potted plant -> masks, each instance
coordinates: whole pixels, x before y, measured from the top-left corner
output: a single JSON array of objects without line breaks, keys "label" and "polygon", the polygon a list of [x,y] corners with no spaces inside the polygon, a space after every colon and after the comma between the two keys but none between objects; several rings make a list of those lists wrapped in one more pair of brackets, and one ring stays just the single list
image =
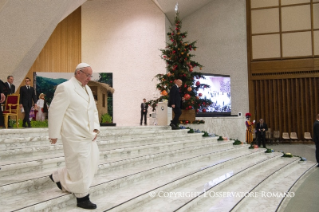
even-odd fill
[{"label": "potted plant", "polygon": [[109,114],[105,113],[106,114],[102,114],[101,119],[100,127],[101,126],[116,126],[116,123],[113,123],[112,118]]}]

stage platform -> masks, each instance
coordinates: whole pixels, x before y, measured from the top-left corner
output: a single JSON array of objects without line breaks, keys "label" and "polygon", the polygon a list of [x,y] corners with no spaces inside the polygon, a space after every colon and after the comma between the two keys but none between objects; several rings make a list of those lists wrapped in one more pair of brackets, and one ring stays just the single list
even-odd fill
[{"label": "stage platform", "polygon": [[[248,145],[233,146],[232,141],[217,141],[217,137],[202,138],[202,133],[188,134],[186,130],[172,130],[166,126],[136,126],[132,127],[103,127],[97,141],[100,151],[100,160],[98,172],[90,189],[91,200],[99,206],[95,211],[147,212],[164,211],[257,211],[283,211],[288,202],[293,200],[293,193],[298,185],[310,174],[316,170],[316,163],[310,161],[300,162],[300,157],[282,158],[282,153],[276,152],[267,154],[263,148],[257,149],[248,149]],[[62,193],[48,177],[57,168],[64,166],[63,148],[60,140],[55,146],[49,143],[47,129],[2,129],[0,133],[0,197],[1,211],[87,211],[76,207],[76,199],[73,194]]]}]

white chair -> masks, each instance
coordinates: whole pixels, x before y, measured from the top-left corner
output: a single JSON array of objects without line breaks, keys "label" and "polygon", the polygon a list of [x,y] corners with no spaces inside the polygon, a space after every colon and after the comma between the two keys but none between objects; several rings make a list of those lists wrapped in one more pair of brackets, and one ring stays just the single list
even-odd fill
[{"label": "white chair", "polygon": [[298,137],[296,132],[291,132],[290,135],[290,139],[296,141],[298,140]]},{"label": "white chair", "polygon": [[290,141],[289,133],[287,132],[283,132],[282,137],[283,140],[286,141]]},{"label": "white chair", "polygon": [[312,138],[310,132],[304,132],[304,139],[307,140],[311,140],[312,142]]}]

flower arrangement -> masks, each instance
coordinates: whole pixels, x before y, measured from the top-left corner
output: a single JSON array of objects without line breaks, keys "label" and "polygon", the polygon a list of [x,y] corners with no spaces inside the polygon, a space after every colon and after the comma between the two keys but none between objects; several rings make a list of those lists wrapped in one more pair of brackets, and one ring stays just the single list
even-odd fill
[{"label": "flower arrangement", "polygon": [[290,153],[283,153],[283,156],[281,157],[289,157],[290,158],[294,156]]},{"label": "flower arrangement", "polygon": [[240,140],[236,139],[233,143],[233,145],[239,145],[243,144]]},{"label": "flower arrangement", "polygon": [[222,136],[218,136],[220,137],[216,140],[220,141],[223,141],[224,140]]},{"label": "flower arrangement", "polygon": [[258,145],[252,144],[251,145],[249,148],[250,149],[255,149],[259,148]]},{"label": "flower arrangement", "polygon": [[112,116],[111,116],[107,113],[106,113],[102,115],[101,118],[101,123],[112,123]]},{"label": "flower arrangement", "polygon": [[264,152],[267,153],[271,153],[275,151],[272,149],[266,148],[268,149]]},{"label": "flower arrangement", "polygon": [[211,134],[205,131],[201,131],[204,133],[203,136],[204,137],[213,137],[213,134]]},{"label": "flower arrangement", "polygon": [[190,128],[191,129],[187,132],[190,133],[194,133],[194,130]]},{"label": "flower arrangement", "polygon": [[206,122],[203,120],[196,120],[192,121],[186,120],[180,120],[180,124],[202,124]]}]

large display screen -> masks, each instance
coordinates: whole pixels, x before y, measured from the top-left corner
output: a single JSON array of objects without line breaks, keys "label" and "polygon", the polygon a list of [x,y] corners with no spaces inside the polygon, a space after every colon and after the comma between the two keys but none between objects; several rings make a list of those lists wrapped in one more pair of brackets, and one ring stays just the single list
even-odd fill
[{"label": "large display screen", "polygon": [[[202,107],[199,110],[199,111],[196,116],[201,117],[231,115],[231,80],[229,75],[206,74],[203,74],[205,78],[206,79],[199,79],[200,83],[202,84],[206,84],[210,86],[209,88],[202,88],[202,87],[198,89],[198,93],[202,93],[202,95],[199,99],[209,99],[213,102],[210,106]],[[202,111],[205,107],[206,112]]]}]

